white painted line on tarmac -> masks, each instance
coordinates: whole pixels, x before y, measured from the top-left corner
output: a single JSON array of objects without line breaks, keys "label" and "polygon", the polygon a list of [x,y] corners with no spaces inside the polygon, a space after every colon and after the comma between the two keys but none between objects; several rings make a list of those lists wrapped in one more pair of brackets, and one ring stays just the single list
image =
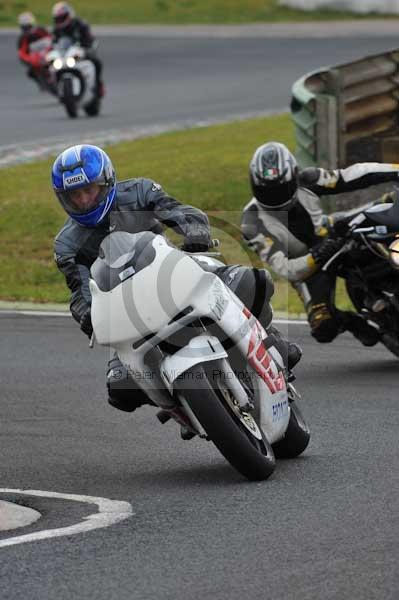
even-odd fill
[{"label": "white painted line on tarmac", "polygon": [[[90,136],[91,142],[101,147],[105,145],[116,144],[123,141],[130,141],[158,135],[172,131],[180,131],[195,128],[200,128],[250,119],[270,116],[289,111],[287,106],[258,111],[248,111],[244,113],[231,113],[224,117],[201,119],[188,119],[184,121],[174,121],[144,126],[137,126],[120,129],[114,129],[98,131]],[[49,156],[59,154],[66,146],[75,144],[76,136],[68,137],[63,136],[46,138],[32,142],[22,142],[0,146],[0,168],[8,167],[14,164],[24,163],[41,160]]]},{"label": "white painted line on tarmac", "polygon": [[98,505],[98,512],[91,514],[78,523],[67,527],[39,531],[28,534],[13,537],[0,540],[0,548],[11,546],[18,544],[78,534],[100,528],[108,527],[130,517],[134,514],[130,503],[125,501],[110,500],[105,498],[71,494],[65,494],[54,492],[35,490],[24,490],[18,489],[0,488],[0,493],[15,494],[61,499],[94,504]]}]

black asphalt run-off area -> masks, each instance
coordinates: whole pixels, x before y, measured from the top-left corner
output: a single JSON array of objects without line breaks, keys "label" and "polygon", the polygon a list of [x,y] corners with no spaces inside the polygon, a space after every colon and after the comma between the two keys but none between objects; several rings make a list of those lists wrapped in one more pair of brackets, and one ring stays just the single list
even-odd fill
[{"label": "black asphalt run-off area", "polygon": [[267,111],[286,111],[289,105],[292,83],[308,71],[360,58],[365,55],[384,51],[397,45],[397,38],[389,35],[316,39],[297,39],[291,34],[281,38],[151,38],[117,35],[100,38],[99,54],[104,62],[104,75],[107,91],[100,118],[68,119],[63,107],[49,95],[38,92],[34,83],[25,77],[23,67],[18,62],[15,47],[16,34],[0,34],[0,71],[3,83],[0,98],[0,116],[1,146],[63,137],[74,143],[90,142],[90,135],[99,131],[137,127],[175,125],[182,122],[212,119],[224,119],[230,116]]},{"label": "black asphalt run-off area", "polygon": [[[76,324],[69,318],[0,316],[1,336],[8,341],[0,348],[1,417],[0,425],[2,486],[98,496],[131,502],[134,516],[112,527],[78,535],[0,548],[1,597],[9,599],[145,599],[168,598],[232,600],[248,597],[281,599],[360,598],[396,599],[398,586],[399,476],[399,421],[397,384],[399,362],[382,347],[364,349],[346,333],[330,345],[317,345],[311,339],[306,325],[289,325],[289,336],[304,347],[304,357],[298,369],[298,387],[304,396],[302,406],[313,432],[310,446],[302,458],[279,462],[273,476],[264,483],[249,483],[236,473],[211,444],[200,440],[182,441],[174,422],[163,426],[155,419],[155,409],[146,406],[129,415],[115,411],[106,402],[104,381],[108,350],[97,346],[92,352]],[[42,518],[20,534],[79,523],[93,509],[76,502],[0,494],[1,500],[15,500],[42,512]],[[19,531],[1,533],[0,541]]]}]

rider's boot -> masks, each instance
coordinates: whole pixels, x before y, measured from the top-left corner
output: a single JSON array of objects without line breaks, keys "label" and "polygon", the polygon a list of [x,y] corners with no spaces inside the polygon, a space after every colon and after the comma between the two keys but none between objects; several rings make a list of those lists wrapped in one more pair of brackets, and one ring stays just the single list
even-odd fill
[{"label": "rider's boot", "polygon": [[377,328],[371,325],[362,317],[354,313],[346,312],[344,318],[344,323],[345,329],[352,333],[364,346],[370,347],[375,345],[381,340],[380,334]]},{"label": "rider's boot", "polygon": [[284,365],[289,372],[300,362],[302,355],[302,348],[294,342],[290,342],[284,338],[282,336],[278,329],[271,324],[266,330],[269,337],[269,344],[275,346],[284,361]]},{"label": "rider's boot", "polygon": [[107,381],[108,401],[111,406],[120,410],[127,412],[132,412],[142,405],[150,405],[154,406],[154,404],[141,388],[137,385],[129,374],[126,368],[121,362],[117,355],[108,362]]},{"label": "rider's boot", "polygon": [[285,340],[283,340],[284,342],[288,344],[288,354],[287,358],[288,370],[291,371],[301,359],[303,352],[301,347],[297,344],[293,342],[289,342]]},{"label": "rider's boot", "polygon": [[183,425],[182,424],[180,431],[181,439],[186,440],[184,441],[190,440],[196,436],[196,433],[195,433],[189,428]]},{"label": "rider's boot", "polygon": [[[185,425],[181,425],[180,428],[180,434],[182,439],[185,440],[189,440],[196,436],[196,433],[193,432],[191,428],[190,428]],[[163,410],[161,408],[161,410],[157,412],[157,417],[159,421],[163,424],[167,423],[172,417],[169,411]]]}]

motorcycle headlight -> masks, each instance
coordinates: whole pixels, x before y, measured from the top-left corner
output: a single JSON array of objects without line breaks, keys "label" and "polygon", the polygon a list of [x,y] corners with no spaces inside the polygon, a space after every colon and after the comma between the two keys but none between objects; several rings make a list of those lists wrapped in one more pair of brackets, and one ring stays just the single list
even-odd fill
[{"label": "motorcycle headlight", "polygon": [[397,237],[390,245],[389,247],[390,257],[391,264],[397,269],[399,269],[399,237]]},{"label": "motorcycle headlight", "polygon": [[73,68],[75,66],[76,62],[75,58],[73,57],[68,57],[66,61],[66,63],[69,68]]},{"label": "motorcycle headlight", "polygon": [[58,58],[54,60],[53,65],[54,69],[59,70],[61,69],[63,65],[63,61],[59,58]]}]

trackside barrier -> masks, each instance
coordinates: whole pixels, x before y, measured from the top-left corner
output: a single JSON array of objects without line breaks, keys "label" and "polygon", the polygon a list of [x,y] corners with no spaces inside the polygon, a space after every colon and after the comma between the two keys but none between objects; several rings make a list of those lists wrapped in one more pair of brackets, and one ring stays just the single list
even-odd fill
[{"label": "trackside barrier", "polygon": [[292,88],[291,111],[295,126],[297,149],[297,158],[301,167],[316,165],[331,169],[346,166],[357,161],[366,161],[399,162],[399,48],[385,53],[370,56],[354,62],[327,68],[307,74],[295,82]]}]

